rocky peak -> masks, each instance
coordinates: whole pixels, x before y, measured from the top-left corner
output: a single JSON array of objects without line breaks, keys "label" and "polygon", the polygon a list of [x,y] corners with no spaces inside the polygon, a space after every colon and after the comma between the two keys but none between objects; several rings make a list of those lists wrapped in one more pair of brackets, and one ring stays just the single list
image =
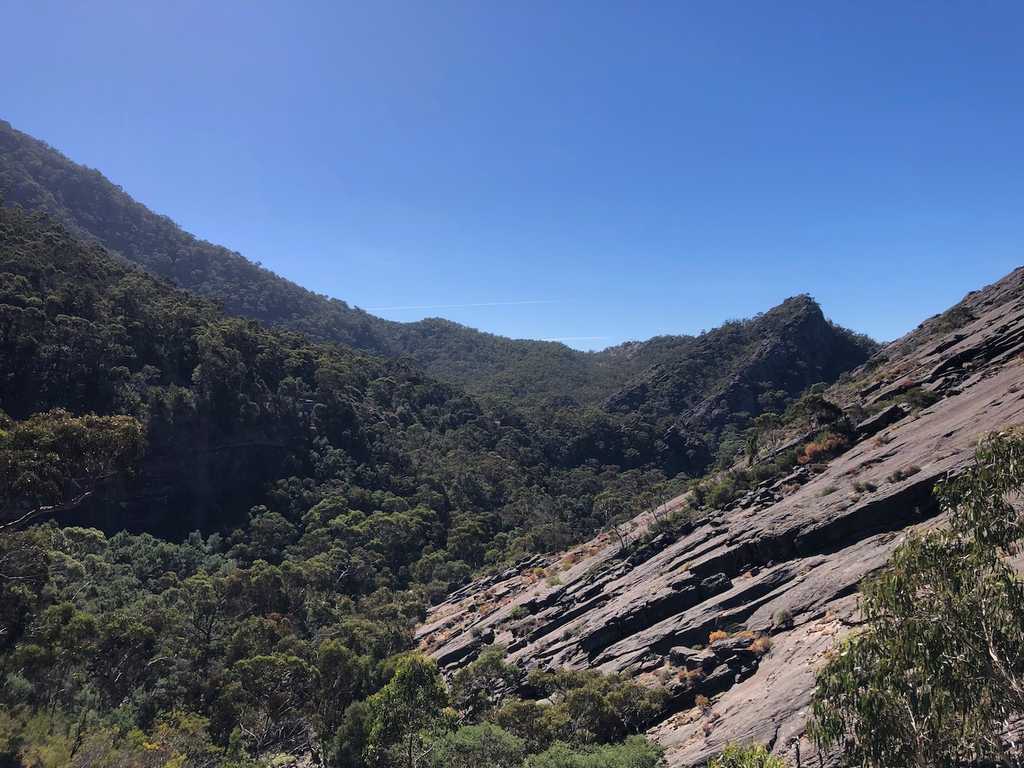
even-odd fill
[{"label": "rocky peak", "polygon": [[677,432],[718,437],[727,425],[772,408],[779,408],[816,382],[832,383],[843,373],[865,362],[877,349],[877,344],[828,322],[818,304],[809,295],[798,295],[749,320],[729,322],[696,338],[645,370],[605,402],[611,412],[641,412],[673,420]]}]

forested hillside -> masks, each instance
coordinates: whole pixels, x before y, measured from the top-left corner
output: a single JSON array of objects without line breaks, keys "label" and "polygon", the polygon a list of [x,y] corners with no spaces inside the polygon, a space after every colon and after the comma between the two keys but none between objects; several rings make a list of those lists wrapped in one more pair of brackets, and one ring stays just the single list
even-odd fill
[{"label": "forested hillside", "polygon": [[614,675],[552,671],[526,676],[494,648],[464,672],[446,681],[431,661],[414,653],[413,629],[428,609],[474,577],[564,549],[684,489],[714,462],[731,464],[755,415],[784,409],[809,385],[834,378],[865,358],[874,345],[830,324],[810,297],[798,297],[752,320],[733,322],[697,337],[664,337],[588,355],[552,343],[512,341],[439,320],[404,325],[384,321],[300,288],[218,246],[197,241],[105,180],[3,124],[0,128],[0,455],[0,765],[268,765],[284,752],[318,765],[362,766],[471,766],[483,759],[512,768],[655,768],[661,750],[639,736],[664,705],[663,694]]},{"label": "forested hillside", "polygon": [[94,500],[80,513],[112,530],[126,527],[158,533],[184,533],[197,527],[213,531],[243,521],[252,504],[263,503],[296,522],[323,499],[341,497],[364,512],[403,513],[416,508],[426,517],[424,535],[413,536],[418,553],[387,551],[398,558],[380,569],[399,577],[422,552],[450,546],[454,572],[576,537],[599,526],[590,501],[599,492],[620,487],[632,491],[661,482],[666,476],[651,464],[622,465],[615,456],[636,454],[644,439],[608,420],[571,435],[577,424],[555,424],[540,432],[513,412],[489,409],[448,385],[437,383],[402,362],[369,356],[332,345],[316,345],[295,334],[269,330],[252,321],[229,318],[207,302],[184,293],[108,256],[100,246],[85,244],[42,215],[0,210],[0,309],[3,319],[0,406],[15,420],[60,407],[74,414],[127,415],[145,425],[147,448],[133,475],[108,479],[110,505]]},{"label": "forested hillside", "polygon": [[[735,373],[757,344],[777,337],[778,325],[730,323],[723,329],[699,336],[667,336],[593,353],[579,352],[559,343],[506,339],[436,318],[413,323],[388,322],[338,300],[315,294],[254,264],[228,249],[194,238],[169,219],[152,212],[97,172],[74,163],[52,148],[0,121],[0,199],[33,210],[45,210],[81,236],[95,239],[113,251],[188,290],[216,299],[230,313],[301,332],[315,340],[340,342],[371,353],[394,357],[409,357],[427,373],[477,395],[513,403],[518,407],[560,409],[569,406],[602,406],[612,397],[616,411],[635,404],[657,411],[694,407],[703,400],[725,394],[714,387]],[[871,341],[830,325],[818,330],[811,349],[795,350],[798,359],[777,361],[798,371],[775,389],[791,397],[809,384],[832,378],[863,361],[876,347]],[[697,419],[693,425],[700,431],[721,428],[720,419]],[[744,411],[756,411],[758,393],[744,399]]]},{"label": "forested hillside", "polygon": [[[564,452],[565,434],[534,432],[514,414],[496,412],[398,362],[376,358],[227,316],[208,302],[175,289],[76,237],[44,216],[5,207],[0,210],[0,675],[0,760],[9,765],[29,748],[48,754],[31,765],[90,765],[139,752],[144,728],[161,766],[174,756],[192,764],[222,764],[228,754],[241,761],[275,750],[299,750],[345,766],[392,750],[404,726],[375,723],[375,702],[403,696],[402,683],[435,691],[430,711],[440,724],[449,692],[431,663],[393,657],[412,648],[412,627],[428,605],[485,565],[559,546],[604,524],[594,498],[603,493],[639,499],[665,479],[656,469],[626,471]],[[622,707],[597,721],[573,714],[541,740],[515,738],[510,749],[524,759],[559,742],[617,743],[644,724]],[[629,684],[589,677],[551,683],[594,696],[634,696]],[[657,753],[642,742],[618,747],[624,760]],[[77,522],[98,523],[113,535],[68,525]],[[467,717],[477,718],[481,704],[461,703]],[[469,691],[453,686],[451,696],[472,696]]]}]

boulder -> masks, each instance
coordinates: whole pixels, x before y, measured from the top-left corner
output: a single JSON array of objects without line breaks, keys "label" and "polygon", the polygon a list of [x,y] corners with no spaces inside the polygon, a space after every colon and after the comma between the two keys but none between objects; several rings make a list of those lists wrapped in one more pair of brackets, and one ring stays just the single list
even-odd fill
[{"label": "boulder", "polygon": [[902,404],[894,404],[884,409],[878,413],[862,421],[856,425],[855,430],[858,439],[862,440],[872,436],[906,417],[910,412],[910,408]]},{"label": "boulder", "polygon": [[701,580],[700,585],[701,591],[705,597],[710,597],[726,591],[732,587],[732,580],[724,573],[718,573]]},{"label": "boulder", "polygon": [[716,663],[716,655],[712,651],[707,649],[699,650],[685,646],[679,646],[672,648],[669,652],[669,660],[675,666],[684,668],[690,670],[701,669],[710,670]]}]

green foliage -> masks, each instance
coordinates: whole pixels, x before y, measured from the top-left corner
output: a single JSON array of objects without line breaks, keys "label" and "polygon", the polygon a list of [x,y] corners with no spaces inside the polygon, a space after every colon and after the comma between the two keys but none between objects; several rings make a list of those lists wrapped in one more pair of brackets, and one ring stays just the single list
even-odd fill
[{"label": "green foliage", "polygon": [[764,745],[757,744],[746,746],[731,744],[724,749],[722,754],[712,760],[709,764],[709,768],[785,768],[785,763],[780,759],[772,755]]},{"label": "green foliage", "polygon": [[[804,386],[862,358],[868,345],[829,325],[836,346],[827,353],[787,347],[778,382],[744,379],[752,354],[824,320],[809,297],[796,298],[766,315],[694,337],[665,337],[589,355],[548,343],[510,342],[436,320],[402,327],[309,293],[223,249],[198,241],[141,207],[103,179],[0,124],[0,187],[9,202],[49,210],[71,229],[17,209],[0,208],[0,408],[0,526],[0,576],[0,707],[5,759],[35,765],[239,765],[279,753],[324,753],[338,767],[445,758],[450,762],[639,767],[658,763],[658,751],[638,736],[664,709],[664,693],[593,673],[536,673],[531,682],[549,701],[521,700],[521,675],[492,648],[446,685],[431,662],[409,653],[425,607],[480,570],[529,552],[555,552],[637,512],[649,510],[708,464],[717,445],[741,440],[748,421],[763,409],[781,410]],[[471,387],[482,399],[427,377],[401,355]],[[224,308],[172,288],[116,256],[222,302]],[[667,531],[689,525],[689,513],[657,522]],[[703,434],[678,426],[686,412],[696,413]],[[713,413],[697,410],[735,380]],[[755,467],[728,492],[755,480]],[[373,357],[335,342],[388,356]]]},{"label": "green foliage", "polygon": [[252,754],[260,754],[272,746],[293,744],[300,741],[306,724],[304,716],[309,701],[318,691],[318,682],[315,668],[300,657],[279,652],[248,657],[235,663],[231,670],[233,681],[237,683],[239,712],[238,720],[243,742]]},{"label": "green foliage", "polygon": [[463,714],[468,721],[476,722],[496,707],[501,705],[504,699],[516,690],[523,676],[519,669],[505,662],[504,657],[505,649],[500,646],[489,646],[472,662],[459,670],[451,678],[451,691],[452,705]]},{"label": "green foliage", "polygon": [[424,748],[425,739],[424,732],[440,727],[443,711],[448,701],[447,691],[436,665],[432,660],[417,654],[411,654],[400,660],[391,680],[369,700],[372,716],[367,747],[368,762],[372,765],[390,766],[399,765],[414,768],[430,750]]},{"label": "green foliage", "polygon": [[[84,240],[95,241],[177,286],[217,300],[229,314],[250,318],[323,342],[340,343],[377,355],[413,360],[417,367],[491,403],[528,410],[532,428],[559,435],[548,447],[562,456],[553,460],[578,466],[587,460],[634,469],[658,469],[670,475],[700,473],[711,459],[721,434],[763,411],[778,411],[814,381],[829,380],[863,361],[878,345],[827,322],[809,296],[798,296],[749,321],[732,321],[698,336],[660,336],[641,343],[631,342],[596,353],[578,352],[558,343],[507,339],[436,318],[414,323],[389,322],[340,301],[310,292],[224,248],[194,238],[165,217],[154,214],[95,171],[76,165],[53,149],[0,121],[0,196],[9,203],[47,212]],[[210,364],[205,371],[228,374],[221,387],[224,401],[231,398],[230,383],[238,360],[229,356]],[[19,322],[34,322],[43,302],[9,303]],[[785,356],[765,379],[761,352],[766,342]],[[88,324],[72,322],[94,344],[99,343]],[[711,411],[701,406],[719,394],[724,400]],[[82,305],[91,298],[87,287],[76,294]],[[680,423],[699,423],[698,429],[681,430]],[[19,273],[13,273],[14,293],[18,294]],[[206,375],[205,383],[217,387],[217,378]],[[126,306],[136,298],[124,291]],[[120,342],[125,333],[114,333],[112,340]],[[79,379],[77,386],[99,379]],[[813,334],[814,344],[800,343]]]},{"label": "green foliage", "polygon": [[627,739],[622,744],[592,747],[582,749],[574,748],[564,743],[559,742],[544,752],[530,757],[526,760],[524,768],[656,768],[662,764],[662,749],[641,737],[635,736]]},{"label": "green foliage", "polygon": [[523,741],[490,723],[465,726],[436,738],[431,745],[431,750],[424,764],[436,768],[520,768],[526,752]]},{"label": "green foliage", "polygon": [[926,390],[920,387],[912,387],[897,397],[897,400],[905,403],[913,409],[921,409],[926,408],[938,402],[941,396],[930,390]]},{"label": "green foliage", "polygon": [[359,701],[348,706],[344,712],[341,723],[332,740],[330,752],[330,764],[339,768],[365,768],[366,764],[365,756],[370,734],[372,716],[371,705],[365,701]]},{"label": "green foliage", "polygon": [[[635,434],[616,426],[612,437],[599,420],[586,423],[601,431],[601,440],[569,439],[566,433],[590,429],[575,417],[540,428],[505,408],[491,409],[407,366],[223,317],[216,308],[133,270],[42,218],[0,208],[0,393],[0,404],[16,421],[1,417],[0,456],[4,508],[30,512],[38,504],[79,501],[72,523],[101,521],[113,531],[128,524],[158,535],[180,537],[195,527],[223,531],[244,523],[247,532],[232,539],[232,555],[242,562],[282,563],[288,550],[315,561],[325,580],[336,567],[342,592],[363,593],[420,582],[434,596],[464,582],[476,568],[530,551],[558,549],[591,534],[602,524],[592,510],[592,499],[605,490],[649,488],[666,480],[662,472],[648,468],[652,449],[634,450]],[[83,493],[102,479],[111,480],[84,502]],[[135,466],[136,478],[110,473]],[[162,492],[150,492],[156,474]]]},{"label": "green foliage", "polygon": [[141,456],[144,444],[142,424],[130,416],[93,416],[75,417],[63,409],[34,415],[24,421],[13,422],[0,411],[0,532],[25,523],[43,513],[54,513],[79,503],[104,478],[130,468]]},{"label": "green foliage", "polygon": [[862,607],[868,628],[844,642],[819,675],[814,698],[814,734],[824,747],[842,745],[849,763],[864,766],[957,766],[986,760],[1005,761],[1021,757],[1006,741],[1005,724],[1024,714],[1024,585],[1008,560],[1024,542],[1024,525],[1013,503],[1024,489],[1024,440],[1018,434],[997,437],[979,446],[975,467],[936,489],[942,507],[949,515],[948,529],[911,537],[897,550],[888,569],[863,587]]},{"label": "green foliage", "polygon": [[934,334],[948,333],[963,327],[976,319],[976,317],[972,311],[962,304],[957,304],[931,320],[929,330]]},{"label": "green foliage", "polygon": [[147,730],[91,723],[85,718],[73,722],[47,711],[33,712],[17,709],[0,712],[0,765],[29,766],[36,768],[92,768],[96,766],[122,766],[136,768],[256,768],[256,763],[217,745],[210,738],[208,720],[192,713],[178,710],[159,716]]},{"label": "green foliage", "polygon": [[[620,740],[628,735],[640,733],[662,712],[666,698],[665,691],[643,687],[616,675],[602,675],[593,671],[549,671],[535,670],[528,676],[528,685],[553,702],[543,713],[543,718],[528,718],[529,727],[536,729],[532,739],[564,740],[577,744],[600,743]],[[517,735],[527,738],[505,713],[499,711],[495,720]],[[529,713],[516,713],[521,716]]]}]

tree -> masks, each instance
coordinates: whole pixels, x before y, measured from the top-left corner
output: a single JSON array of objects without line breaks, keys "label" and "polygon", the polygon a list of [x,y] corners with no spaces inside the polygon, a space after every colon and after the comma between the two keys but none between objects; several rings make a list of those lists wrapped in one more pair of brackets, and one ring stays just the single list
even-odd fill
[{"label": "tree", "polygon": [[373,714],[368,701],[358,701],[348,706],[341,719],[341,723],[333,738],[331,765],[341,768],[365,768],[367,747]]},{"label": "tree", "polygon": [[281,653],[250,657],[236,663],[232,670],[244,693],[242,710],[239,726],[252,754],[258,754],[273,746],[290,746],[301,741],[306,736],[306,719],[313,704],[312,700],[316,682],[316,670],[300,658]]},{"label": "tree", "polygon": [[370,686],[372,658],[358,654],[336,640],[325,640],[320,644],[317,655],[317,666],[319,673],[319,729],[325,738],[332,737],[341,725],[349,707],[354,702],[364,697]]},{"label": "tree", "polygon": [[562,710],[540,704],[536,701],[514,699],[489,715],[489,719],[506,731],[517,737],[524,743],[527,752],[534,753],[543,751],[568,729],[568,718]]},{"label": "tree", "polygon": [[522,678],[522,673],[514,666],[504,661],[505,648],[497,645],[484,649],[474,661],[458,671],[451,680],[451,693],[452,705],[470,722],[477,722],[488,712],[501,704],[503,699],[513,691]]},{"label": "tree", "polygon": [[520,768],[525,754],[523,741],[493,724],[484,722],[483,724],[465,726],[455,731],[442,735],[433,742],[427,764],[433,768]]},{"label": "tree", "polygon": [[606,491],[595,498],[593,503],[595,516],[602,521],[606,529],[614,534],[619,544],[620,553],[624,552],[627,545],[626,532],[623,525],[630,517],[628,505],[620,494],[610,491]]},{"label": "tree", "polygon": [[42,526],[25,531],[11,531],[0,537],[0,652],[12,649],[31,622],[34,613],[43,599],[42,593],[48,577],[49,551],[46,531]]},{"label": "tree", "polygon": [[753,465],[763,447],[767,447],[770,450],[775,448],[783,427],[783,420],[776,412],[765,412],[755,418],[752,425],[747,431],[747,437],[745,449],[748,465]]},{"label": "tree", "polygon": [[35,415],[21,422],[13,422],[0,412],[0,534],[44,515],[52,515],[77,507],[89,497],[100,482],[129,467],[142,455],[144,444],[143,426],[130,416],[73,416],[67,411],[58,409]]},{"label": "tree", "polygon": [[230,617],[229,612],[230,598],[228,581],[222,577],[212,577],[203,572],[189,577],[178,587],[170,589],[163,593],[162,600],[179,623],[179,635],[173,639],[192,655],[193,673],[199,680],[205,679],[217,645],[221,642]]},{"label": "tree", "polygon": [[818,384],[811,387],[797,402],[793,403],[787,411],[786,416],[806,421],[816,430],[832,424],[843,418],[843,410],[824,397],[825,385]]},{"label": "tree", "polygon": [[1024,490],[1024,438],[1019,433],[996,437],[979,446],[974,467],[935,490],[941,506],[950,516],[947,529],[910,537],[896,552],[888,569],[863,587],[862,607],[867,629],[844,642],[818,677],[813,704],[812,732],[822,749],[841,746],[849,763],[866,767],[911,766],[944,768],[990,760],[1016,764],[1024,755],[1020,745],[1009,742],[1007,722],[1024,714],[1024,585],[1008,560],[1024,540],[1024,523],[1011,502]]},{"label": "tree", "polygon": [[384,766],[395,764],[415,768],[430,751],[426,744],[425,732],[439,724],[448,701],[448,697],[443,680],[434,661],[420,654],[413,653],[401,659],[391,680],[369,700],[372,714],[367,751],[370,764]]},{"label": "tree", "polygon": [[[605,675],[593,670],[564,670],[552,671],[534,670],[528,677],[529,685],[554,703],[545,708],[545,730],[558,732],[556,738],[576,744],[603,743],[615,741],[646,728],[664,708],[666,695],[663,689],[645,687],[616,675]],[[505,726],[518,735],[523,736],[514,727]],[[509,714],[502,712],[503,719]]]}]

